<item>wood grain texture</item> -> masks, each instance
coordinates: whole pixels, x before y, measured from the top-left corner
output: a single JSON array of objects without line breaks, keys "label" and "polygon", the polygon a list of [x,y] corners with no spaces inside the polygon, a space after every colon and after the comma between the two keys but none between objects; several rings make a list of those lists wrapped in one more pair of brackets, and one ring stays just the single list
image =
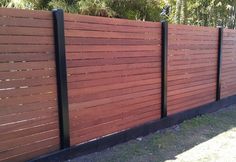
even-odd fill
[{"label": "wood grain texture", "polygon": [[236,38],[235,40],[236,33],[234,30],[226,29],[225,28],[223,35],[223,39],[222,58],[222,69],[221,88],[221,97],[223,98],[234,95],[236,94],[236,79],[235,75],[236,65],[235,67],[236,61],[236,47],[235,49],[236,42]]},{"label": "wood grain texture", "polygon": [[88,16],[79,16],[65,13],[66,56],[67,54],[69,100],[70,116],[70,126],[71,140],[73,145],[93,139],[101,137],[113,132],[124,130],[151,120],[160,118],[161,68],[161,49],[160,42],[161,34],[160,23],[141,22],[118,19],[100,18]]},{"label": "wood grain texture", "polygon": [[25,161],[36,157],[59,149],[59,130],[58,119],[57,96],[56,81],[55,60],[52,13],[47,11],[36,11],[13,9],[8,9],[0,8],[0,94],[0,161]]},{"label": "wood grain texture", "polygon": [[216,89],[216,80],[217,76],[216,72],[217,68],[217,59],[218,37],[218,30],[214,28],[203,27],[199,27],[180,25],[169,25],[169,29],[168,64],[168,84],[167,92],[168,96],[167,100],[168,110],[168,115],[180,112],[189,109],[214,101],[215,97]]},{"label": "wood grain texture", "polygon": [[[65,35],[69,108],[71,145],[76,145],[117,132],[128,129],[153,120],[160,119],[161,113],[161,23],[155,22],[148,22],[70,14],[65,13]],[[35,11],[0,8],[0,161],[24,161],[59,149],[60,145],[57,94],[53,22],[52,13],[47,11]],[[174,114],[183,111],[215,101],[216,91],[217,65],[218,39],[218,29],[209,27],[202,27],[183,25],[169,25],[168,40],[168,62],[167,95],[168,115]],[[227,29],[224,31],[223,46],[222,71],[222,98],[236,94],[236,31]]]}]

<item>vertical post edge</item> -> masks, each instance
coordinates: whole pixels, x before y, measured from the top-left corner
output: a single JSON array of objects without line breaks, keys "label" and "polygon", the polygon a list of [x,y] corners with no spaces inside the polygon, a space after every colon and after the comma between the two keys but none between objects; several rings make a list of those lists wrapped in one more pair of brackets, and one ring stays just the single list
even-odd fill
[{"label": "vertical post edge", "polygon": [[216,101],[219,101],[221,98],[221,75],[222,59],[222,51],[223,35],[223,27],[219,27],[218,30],[219,30],[218,33],[218,50],[217,65],[217,82],[216,86],[217,84],[216,91]]},{"label": "vertical post edge", "polygon": [[65,47],[64,25],[64,14],[62,9],[54,9],[53,11],[52,9],[53,19],[54,32],[55,48],[56,69],[57,83],[57,92],[59,120],[60,138],[60,145],[61,149],[67,148],[70,147],[70,143],[69,124],[69,116],[68,105],[67,76],[66,64]]},{"label": "vertical post edge", "polygon": [[162,67],[161,65],[161,118],[163,118],[167,116],[167,74],[168,52],[168,22],[166,21],[162,21],[161,24],[161,29],[162,37],[161,35],[162,40],[161,56],[162,57],[161,60],[162,60],[161,63]]}]

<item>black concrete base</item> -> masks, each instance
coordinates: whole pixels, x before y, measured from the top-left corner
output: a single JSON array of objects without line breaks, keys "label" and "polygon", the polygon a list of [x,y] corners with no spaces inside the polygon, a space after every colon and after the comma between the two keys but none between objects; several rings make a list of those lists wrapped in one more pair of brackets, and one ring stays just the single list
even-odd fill
[{"label": "black concrete base", "polygon": [[94,152],[100,151],[109,147],[134,139],[138,137],[147,135],[156,131],[162,129],[178,124],[184,121],[185,120],[190,119],[196,116],[204,114],[213,112],[226,107],[233,104],[236,104],[236,95],[221,100],[219,101],[208,104],[189,110],[182,112],[154,121],[144,124],[140,126],[129,129],[118,133],[101,138],[87,143],[75,146],[73,146],[69,148],[57,151],[53,153],[44,156],[38,157],[40,158],[29,160],[36,162],[40,161],[44,162],[49,161],[63,161],[74,158],[75,157],[87,154]]}]

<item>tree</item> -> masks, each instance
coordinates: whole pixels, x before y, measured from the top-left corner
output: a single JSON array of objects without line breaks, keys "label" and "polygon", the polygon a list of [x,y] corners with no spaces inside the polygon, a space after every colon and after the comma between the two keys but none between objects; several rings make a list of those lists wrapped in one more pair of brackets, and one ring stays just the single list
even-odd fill
[{"label": "tree", "polygon": [[[185,24],[207,26],[217,26],[222,25],[222,26],[235,29],[236,27],[236,0],[169,0],[0,0],[0,7],[8,7],[28,9],[47,10],[51,10],[54,8],[62,8],[66,12],[83,14],[88,15],[111,17],[123,18],[146,21],[160,21],[167,18],[170,23]],[[165,15],[162,14],[163,9],[166,10],[167,8],[170,13],[171,14]]]},{"label": "tree", "polygon": [[115,12],[110,8],[106,2],[107,1],[101,0],[81,0],[77,2],[78,7],[79,9],[79,13],[87,15],[103,16],[106,17],[113,17],[115,14]]},{"label": "tree", "polygon": [[33,7],[33,4],[32,3],[26,0],[1,0],[0,3],[0,7],[14,8],[29,9],[33,9],[32,5]]},{"label": "tree", "polygon": [[107,0],[107,3],[110,8],[116,13],[115,16],[116,17],[132,19],[146,21],[160,21],[161,17],[160,15],[161,11],[164,6],[164,4],[162,0],[118,0]]}]

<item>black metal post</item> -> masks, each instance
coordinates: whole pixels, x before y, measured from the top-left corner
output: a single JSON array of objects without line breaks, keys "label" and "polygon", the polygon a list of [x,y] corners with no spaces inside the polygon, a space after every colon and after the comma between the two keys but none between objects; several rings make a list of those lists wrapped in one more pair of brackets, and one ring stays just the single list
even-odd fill
[{"label": "black metal post", "polygon": [[61,9],[55,9],[57,10],[53,10],[54,31],[55,41],[55,51],[56,63],[57,83],[58,103],[59,120],[60,134],[61,149],[65,148],[70,147],[69,125],[68,101],[67,86],[67,75],[66,66],[65,47],[64,26],[64,19],[63,10]]},{"label": "black metal post", "polygon": [[217,62],[218,60],[217,65],[217,80],[216,95],[216,101],[219,101],[221,98],[221,72],[222,56],[222,50],[223,34],[223,29],[221,26],[219,29],[218,44],[218,58]]},{"label": "black metal post", "polygon": [[162,23],[162,29],[161,27],[162,33],[162,65],[162,75],[161,96],[161,116],[162,118],[167,116],[167,73],[168,51],[168,22],[164,21]]}]

